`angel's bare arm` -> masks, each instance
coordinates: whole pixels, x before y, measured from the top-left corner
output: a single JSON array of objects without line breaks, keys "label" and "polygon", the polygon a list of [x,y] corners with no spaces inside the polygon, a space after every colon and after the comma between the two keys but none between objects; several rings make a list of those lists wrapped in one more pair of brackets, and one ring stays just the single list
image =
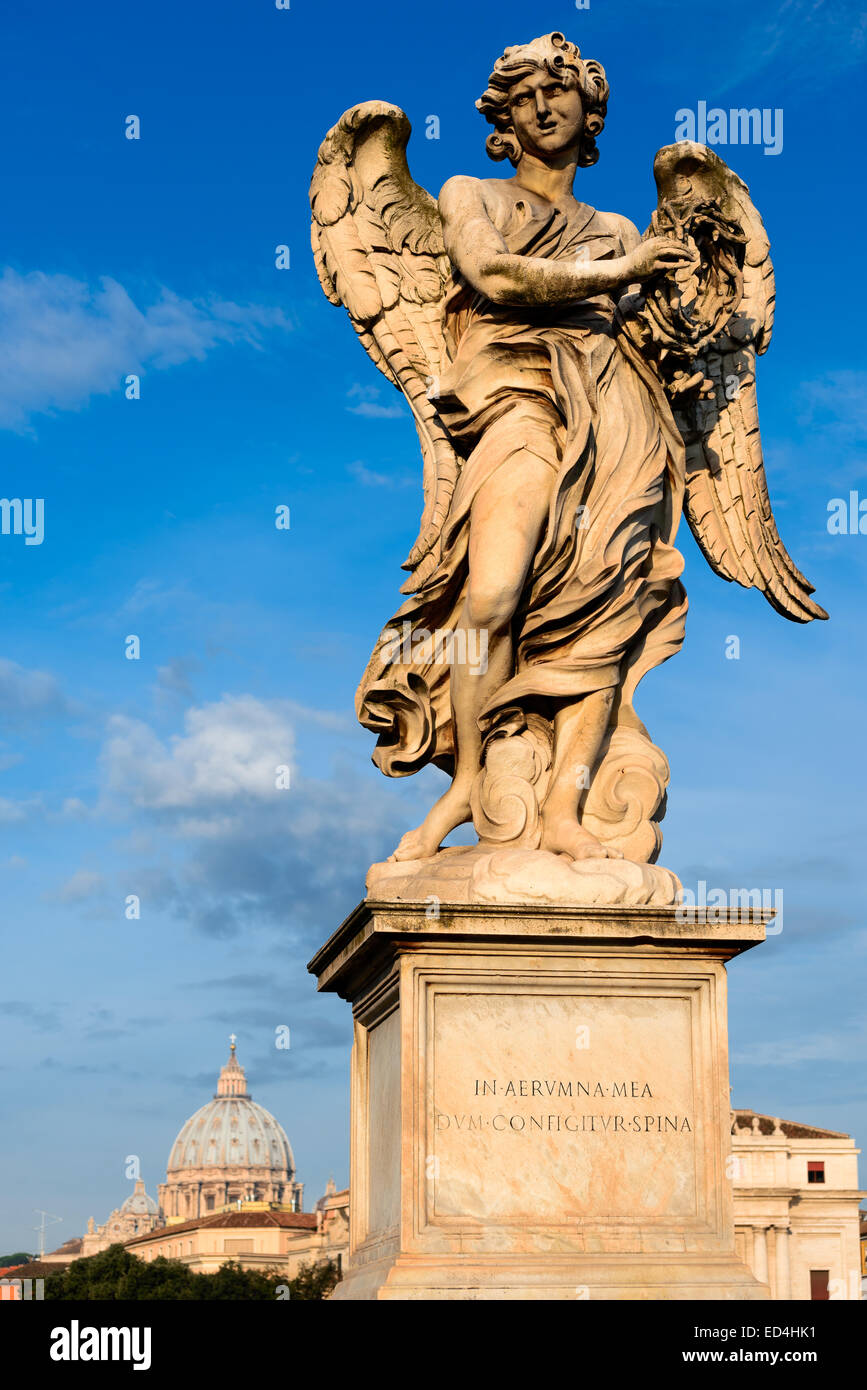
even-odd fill
[{"label": "angel's bare arm", "polygon": [[632,248],[624,256],[606,260],[569,262],[512,254],[490,216],[485,201],[484,187],[478,179],[458,176],[449,180],[440,194],[439,208],[444,230],[445,247],[450,259],[467,281],[494,303],[505,305],[553,305],[573,302],[599,293],[622,291],[626,286],[693,259],[683,245],[670,238],[657,236]]}]

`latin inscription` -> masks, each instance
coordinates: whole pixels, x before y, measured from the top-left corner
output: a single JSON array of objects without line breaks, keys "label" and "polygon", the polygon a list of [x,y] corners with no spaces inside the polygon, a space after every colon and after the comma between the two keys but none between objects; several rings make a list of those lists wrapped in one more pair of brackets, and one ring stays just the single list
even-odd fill
[{"label": "latin inscription", "polygon": [[430,1220],[464,1217],[483,1222],[550,1222],[555,1225],[612,1220],[695,1220],[700,1216],[704,1177],[701,1109],[697,1106],[693,1000],[679,995],[622,992],[613,996],[530,989],[523,993],[517,988],[478,994],[443,989],[434,995],[433,1054],[426,1057],[427,1128],[421,1160]]},{"label": "latin inscription", "polygon": [[[606,1134],[629,1133],[650,1134],[693,1133],[689,1116],[676,1114],[581,1113],[557,1111],[550,1113],[510,1113],[505,1109],[493,1114],[435,1112],[436,1130],[515,1132]],[[578,1099],[582,1098],[654,1100],[653,1092],[649,1082],[639,1080],[601,1081],[570,1079],[518,1079],[476,1078],[474,1084],[474,1097],[505,1101],[511,1098],[535,1098]]]},{"label": "latin inscription", "polygon": [[652,1092],[649,1084],[636,1081],[611,1082],[607,1083],[575,1080],[510,1080],[498,1083],[496,1079],[486,1080],[475,1079],[475,1095],[531,1096],[580,1096],[652,1098]]},{"label": "latin inscription", "polygon": [[646,1133],[693,1132],[688,1117],[673,1115],[618,1115],[589,1114],[507,1115],[502,1113],[489,1117],[479,1114],[449,1115],[443,1112],[436,1112],[436,1129],[482,1129],[488,1127],[499,1132],[510,1128],[516,1131],[537,1129],[552,1132],[566,1131],[588,1133],[621,1132]]}]

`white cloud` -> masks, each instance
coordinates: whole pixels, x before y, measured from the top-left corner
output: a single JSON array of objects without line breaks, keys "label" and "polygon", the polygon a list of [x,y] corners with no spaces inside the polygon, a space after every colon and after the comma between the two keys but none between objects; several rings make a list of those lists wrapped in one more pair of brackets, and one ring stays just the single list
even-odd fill
[{"label": "white cloud", "polygon": [[185,732],[164,743],[145,722],[120,715],[112,717],[104,756],[109,792],[126,798],[138,807],[154,810],[212,811],[240,798],[271,799],[283,794],[275,785],[278,767],[292,764],[295,742],[287,711],[278,701],[268,704],[250,696],[225,697],[218,702],[186,711]]},{"label": "white cloud", "polygon": [[728,73],[719,90],[725,91],[756,77],[775,64],[785,69],[789,82],[802,86],[809,99],[816,88],[830,85],[838,74],[859,63],[867,43],[867,23],[862,6],[851,0],[784,0],[767,16],[758,10],[756,20],[740,29],[738,45],[732,45],[726,55]]},{"label": "white cloud", "polygon": [[829,372],[816,379],[802,383],[800,390],[802,409],[799,416],[799,424],[803,427],[818,426],[824,431],[833,430],[838,441],[854,445],[861,444],[867,439],[867,372],[862,370],[844,369]]},{"label": "white cloud", "polygon": [[732,1061],[758,1068],[800,1066],[814,1062],[860,1062],[864,1055],[867,1031],[863,1026],[843,1026],[830,1033],[814,1033],[753,1043],[747,1048],[734,1050]]},{"label": "white cloud", "polygon": [[0,714],[6,720],[17,722],[26,717],[60,714],[68,711],[68,704],[55,677],[48,672],[24,668],[12,660],[0,659]]},{"label": "white cloud", "polygon": [[387,475],[381,474],[367,468],[363,461],[357,460],[348,466],[347,471],[363,486],[387,486],[390,481]]},{"label": "white cloud", "polygon": [[158,668],[156,685],[158,695],[180,697],[191,702],[194,697],[189,678],[190,674],[198,669],[199,664],[195,659],[183,658],[177,658]]},{"label": "white cloud", "polygon": [[165,585],[159,579],[143,578],[138,580],[129,596],[121,606],[120,613],[134,615],[153,610],[162,610],[180,605],[194,597],[183,583],[176,585]]},{"label": "white cloud", "polygon": [[106,885],[103,876],[97,873],[83,870],[79,870],[70,877],[62,886],[58,895],[61,901],[71,903],[85,902],[104,891]]},{"label": "white cloud", "polygon": [[380,399],[382,392],[379,387],[354,384],[347,393],[347,398],[356,402],[346,407],[349,412],[366,418],[389,419],[403,418],[407,414],[405,407],[397,400],[388,405],[382,403]]},{"label": "white cloud", "polygon": [[281,310],[218,300],[198,301],[183,299],[164,287],[152,304],[139,308],[121,283],[103,276],[97,286],[60,274],[33,272],[22,275],[8,267],[0,279],[0,428],[24,430],[34,414],[81,408],[95,395],[122,390],[124,376],[203,359],[216,345],[241,343],[259,347],[263,329],[288,326]]},{"label": "white cloud", "polygon": [[[117,825],[130,821],[121,876],[117,862],[105,868],[116,894],[135,891],[150,912],[167,914],[212,937],[230,937],[256,929],[301,932],[309,946],[339,921],[361,896],[368,864],[387,855],[408,825],[417,821],[426,805],[410,803],[434,799],[425,773],[418,787],[400,789],[370,770],[361,738],[358,761],[346,752],[347,720],[285,700],[264,701],[244,694],[187,710],[182,732],[166,739],[143,720],[114,716],[102,752],[103,791],[97,814]],[[320,777],[297,773],[296,749],[305,725],[314,728]],[[282,764],[291,768],[291,787],[275,787],[275,769]],[[324,769],[329,740],[334,750],[334,765]]]}]

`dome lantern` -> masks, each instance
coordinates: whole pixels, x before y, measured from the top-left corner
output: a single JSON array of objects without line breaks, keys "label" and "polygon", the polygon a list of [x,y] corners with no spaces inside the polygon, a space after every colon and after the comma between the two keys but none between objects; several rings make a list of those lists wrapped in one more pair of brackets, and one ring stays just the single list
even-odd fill
[{"label": "dome lantern", "polygon": [[230,1034],[230,1058],[219,1074],[217,1097],[232,1095],[248,1096],[245,1072],[236,1058],[236,1035]]}]

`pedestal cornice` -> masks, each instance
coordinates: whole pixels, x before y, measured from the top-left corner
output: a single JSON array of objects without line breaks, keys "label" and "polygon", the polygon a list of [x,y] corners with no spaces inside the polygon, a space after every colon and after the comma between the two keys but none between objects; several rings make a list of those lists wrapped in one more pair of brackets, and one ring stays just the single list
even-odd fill
[{"label": "pedestal cornice", "polygon": [[622,947],[691,948],[726,961],[763,942],[774,912],[757,909],[709,909],[665,907],[609,907],[539,904],[457,904],[366,899],[359,903],[310,961],[307,969],[318,978],[318,989],[344,994],[348,974],[370,965],[400,942],[410,949],[415,945],[435,950],[439,943],[450,949],[462,942],[495,940],[502,945],[512,942],[525,947],[532,942],[543,946],[584,945],[605,948]]}]

